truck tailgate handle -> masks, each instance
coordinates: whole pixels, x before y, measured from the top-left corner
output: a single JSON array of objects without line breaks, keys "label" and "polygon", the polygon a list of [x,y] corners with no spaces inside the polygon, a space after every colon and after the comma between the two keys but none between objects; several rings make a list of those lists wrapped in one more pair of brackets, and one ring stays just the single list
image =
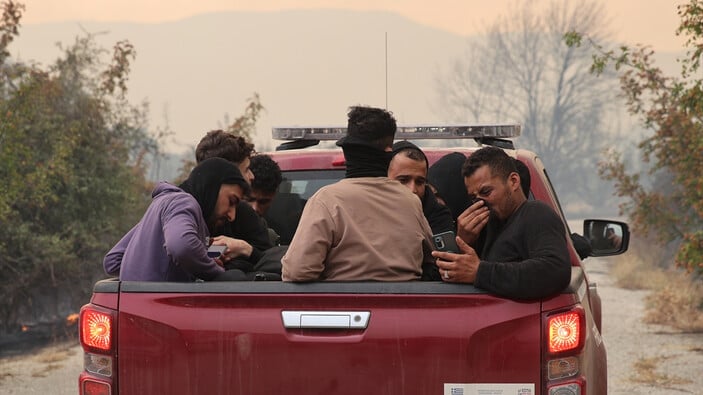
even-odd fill
[{"label": "truck tailgate handle", "polygon": [[282,317],[284,328],[305,328],[328,329],[366,329],[370,318],[370,311],[282,311]]}]

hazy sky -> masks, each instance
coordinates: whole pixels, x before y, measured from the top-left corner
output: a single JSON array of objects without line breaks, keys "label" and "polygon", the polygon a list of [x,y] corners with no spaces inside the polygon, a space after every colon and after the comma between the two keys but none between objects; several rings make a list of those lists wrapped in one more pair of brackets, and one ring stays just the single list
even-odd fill
[{"label": "hazy sky", "polygon": [[[385,10],[397,13],[417,22],[464,35],[468,35],[476,32],[505,12],[517,0],[279,0],[49,0],[18,0],[27,7],[23,20],[24,24],[71,20],[94,21],[127,21],[153,23],[175,20],[198,14],[211,12],[244,10],[249,11],[268,11],[289,9],[326,8],[361,10]],[[611,25],[615,38],[630,44],[640,43],[652,45],[657,51],[673,51],[681,49],[682,40],[674,36],[679,21],[676,6],[685,0],[609,0],[604,3],[608,14],[612,18]]]}]

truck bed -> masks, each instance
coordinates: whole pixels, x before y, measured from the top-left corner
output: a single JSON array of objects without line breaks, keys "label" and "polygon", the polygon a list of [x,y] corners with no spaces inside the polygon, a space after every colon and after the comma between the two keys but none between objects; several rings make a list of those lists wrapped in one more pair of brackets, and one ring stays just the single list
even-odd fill
[{"label": "truck bed", "polygon": [[452,386],[463,383],[481,383],[487,390],[507,383],[531,386],[541,382],[542,313],[547,303],[551,310],[560,304],[567,308],[585,297],[582,268],[574,267],[571,287],[562,294],[546,301],[520,302],[492,296],[472,286],[434,282],[374,283],[367,282],[298,284],[274,282],[167,283],[102,281],[95,286],[95,295],[119,294],[119,315],[116,334],[119,375],[117,379],[120,394],[157,393],[180,394],[323,393],[348,394],[413,394],[448,393]]}]

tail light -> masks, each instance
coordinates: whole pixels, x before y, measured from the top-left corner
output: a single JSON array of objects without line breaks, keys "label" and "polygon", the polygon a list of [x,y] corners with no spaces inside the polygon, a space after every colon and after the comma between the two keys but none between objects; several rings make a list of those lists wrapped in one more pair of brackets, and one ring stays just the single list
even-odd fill
[{"label": "tail light", "polygon": [[115,337],[116,312],[90,304],[81,308],[79,322],[79,338],[85,353],[84,358],[84,371],[79,378],[79,391],[81,395],[112,395],[113,391],[115,376],[113,368],[116,364]]},{"label": "tail light", "polygon": [[102,312],[89,309],[85,309],[82,313],[81,322],[81,340],[83,344],[89,348],[93,348],[105,351],[110,351],[112,343],[112,315],[107,313]]},{"label": "tail light", "polygon": [[582,333],[582,323],[581,316],[576,312],[567,312],[548,318],[548,325],[549,330],[548,341],[549,353],[557,353],[576,349],[582,346],[581,331]]},{"label": "tail light", "polygon": [[110,385],[106,383],[87,379],[83,381],[80,389],[82,394],[87,395],[110,395],[111,393]]},{"label": "tail light", "polygon": [[546,384],[546,395],[585,395],[586,385],[585,379],[581,376],[581,353],[584,347],[585,339],[585,313],[582,307],[578,305],[569,310],[550,314],[546,316],[544,329],[546,342],[545,348]]}]

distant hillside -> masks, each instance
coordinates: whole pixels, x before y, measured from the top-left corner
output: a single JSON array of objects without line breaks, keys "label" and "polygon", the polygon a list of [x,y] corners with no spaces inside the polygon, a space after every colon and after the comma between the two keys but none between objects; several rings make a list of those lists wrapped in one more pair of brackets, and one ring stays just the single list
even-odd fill
[{"label": "distant hillside", "polygon": [[386,106],[386,32],[388,49],[388,108],[395,113],[400,122],[428,122],[439,121],[430,106],[434,96],[436,70],[457,56],[465,45],[462,37],[418,24],[392,13],[317,10],[264,13],[233,12],[203,15],[171,23],[155,24],[73,22],[22,26],[20,39],[10,48],[13,55],[24,60],[34,59],[45,64],[60,55],[55,42],[69,43],[84,30],[93,33],[104,32],[97,41],[108,48],[116,41],[127,39],[135,46],[137,53],[129,83],[131,101],[150,101],[152,125],[164,125],[166,116],[177,141],[168,148],[179,151],[195,144],[207,130],[222,126],[226,114],[233,118],[241,114],[247,97],[257,91],[267,111],[258,127],[257,148],[262,150],[269,147],[270,126],[285,124],[340,124],[345,122],[347,106],[358,104]]},{"label": "distant hillside", "polygon": [[[302,10],[264,13],[234,12],[202,15],[179,21],[160,24],[71,22],[22,26],[19,39],[10,47],[12,55],[23,60],[34,60],[47,64],[59,56],[58,42],[68,44],[84,32],[99,34],[97,41],[108,49],[117,41],[127,39],[135,46],[137,53],[129,83],[129,96],[133,103],[150,102],[151,127],[169,125],[175,135],[165,148],[173,154],[152,169],[154,178],[169,178],[180,168],[180,154],[192,155],[192,148],[206,131],[224,126],[226,114],[232,119],[242,113],[247,98],[258,91],[266,111],[258,123],[257,150],[271,150],[270,129],[272,125],[343,124],[347,107],[356,104],[386,106],[386,85],[388,107],[402,123],[427,123],[447,121],[433,110],[437,105],[436,80],[464,50],[467,38],[416,23],[392,13],[330,10]],[[665,53],[657,56],[668,73],[678,73],[675,54]],[[386,83],[386,47],[388,66]]]}]

